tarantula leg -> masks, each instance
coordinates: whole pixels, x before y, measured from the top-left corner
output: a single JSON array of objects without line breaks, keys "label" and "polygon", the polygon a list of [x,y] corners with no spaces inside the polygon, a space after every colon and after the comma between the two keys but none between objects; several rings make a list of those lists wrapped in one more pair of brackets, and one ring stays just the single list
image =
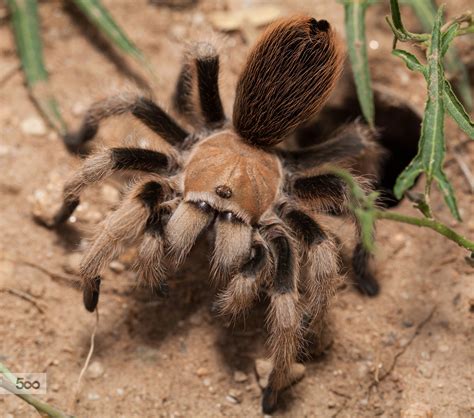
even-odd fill
[{"label": "tarantula leg", "polygon": [[230,212],[221,212],[218,217],[215,228],[215,239],[214,250],[211,263],[211,271],[212,277],[218,280],[222,280],[227,279],[234,269],[241,264],[244,259],[248,256],[251,248],[252,232],[252,227],[236,219],[234,215]]},{"label": "tarantula leg", "polygon": [[157,181],[151,181],[144,184],[142,189],[137,196],[148,209],[149,215],[144,228],[144,236],[139,248],[137,260],[135,264],[134,269],[138,271],[142,280],[163,296],[168,296],[168,287],[165,278],[165,269],[163,264],[164,250],[164,219],[167,211],[160,204],[166,197],[171,195],[171,191],[167,184]]},{"label": "tarantula leg", "polygon": [[199,42],[192,45],[187,54],[186,60],[183,66],[178,79],[173,99],[175,109],[182,115],[193,121],[195,103],[197,100],[201,115],[204,120],[206,127],[213,128],[219,128],[223,126],[226,120],[220,96],[218,83],[219,73],[219,56],[215,47],[211,44],[207,42]]},{"label": "tarantula leg", "polygon": [[150,182],[140,182],[132,188],[120,206],[106,218],[97,234],[94,237],[81,262],[80,269],[80,275],[83,281],[84,297],[84,301],[87,309],[93,307],[97,302],[99,294],[99,289],[98,285],[102,272],[114,257],[118,256],[123,250],[124,244],[137,241],[138,237],[143,233],[150,215],[146,202],[143,198],[147,188],[150,188]]},{"label": "tarantula leg", "polygon": [[289,376],[292,364],[295,361],[301,338],[301,313],[298,306],[298,297],[297,282],[298,268],[295,250],[288,237],[283,233],[275,235],[270,242],[274,254],[275,264],[275,273],[268,317],[270,328],[269,344],[272,355],[273,368],[269,378],[268,385],[263,392],[262,407],[264,413],[272,413],[276,408],[279,392],[289,384]]},{"label": "tarantula leg", "polygon": [[37,221],[43,225],[50,228],[56,227],[66,222],[80,203],[80,195],[84,189],[88,186],[103,180],[117,171],[128,170],[136,170],[144,172],[162,173],[168,171],[176,164],[172,158],[156,151],[138,148],[113,148],[94,155],[86,159],[82,167],[66,184],[63,191],[63,203],[51,219],[37,217]]},{"label": "tarantula leg", "polygon": [[92,139],[97,133],[99,128],[100,122],[110,117],[130,113],[154,132],[160,136],[172,145],[180,145],[188,135],[186,131],[160,107],[151,100],[147,98],[135,95],[125,94],[111,97],[93,104],[87,112],[80,128],[77,132],[67,133],[64,138],[65,146],[72,152],[80,152],[85,144]]},{"label": "tarantula leg", "polygon": [[355,280],[355,286],[362,294],[373,297],[379,294],[380,286],[373,274],[370,268],[370,263],[371,255],[362,243],[360,226],[356,222],[357,234],[358,240],[354,249],[352,259],[352,264]]},{"label": "tarantula leg", "polygon": [[317,354],[323,349],[322,334],[331,297],[335,294],[338,283],[340,267],[339,250],[337,243],[333,236],[325,232],[321,225],[303,211],[294,209],[287,212],[284,216],[285,220],[295,232],[305,248],[307,267],[307,271],[303,282],[305,298],[305,318],[303,327],[305,335],[304,344],[300,353],[300,357],[305,357],[313,354]]},{"label": "tarantula leg", "polygon": [[308,169],[328,163],[347,165],[351,167],[356,173],[367,175],[377,175],[380,162],[383,154],[381,146],[376,142],[376,133],[364,125],[358,122],[355,122],[348,125],[335,134],[335,136],[319,144],[294,151],[284,150],[278,151],[280,156],[286,165],[294,169],[303,170]]},{"label": "tarantula leg", "polygon": [[301,199],[310,201],[312,206],[316,209],[336,215],[341,215],[347,213],[348,190],[344,181],[337,175],[329,173],[323,173],[318,175],[296,178],[291,186],[293,194]]},{"label": "tarantula leg", "polygon": [[197,201],[195,202],[189,201],[180,203],[170,218],[166,226],[165,231],[166,236],[170,251],[170,255],[176,266],[182,263],[200,235],[209,225],[215,217],[215,212],[210,205],[203,201]]},{"label": "tarantula leg", "polygon": [[242,313],[249,309],[254,301],[257,297],[258,287],[258,281],[266,264],[267,258],[267,250],[264,244],[260,242],[254,242],[248,257],[241,266],[238,272],[231,280],[228,286],[219,296],[216,304],[221,314],[230,316],[232,320]]}]

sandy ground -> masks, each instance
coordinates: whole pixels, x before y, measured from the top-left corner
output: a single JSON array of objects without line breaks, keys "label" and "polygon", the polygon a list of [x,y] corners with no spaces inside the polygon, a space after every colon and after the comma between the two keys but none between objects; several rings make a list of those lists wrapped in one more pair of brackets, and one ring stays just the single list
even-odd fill
[{"label": "sandy ground", "polygon": [[[386,417],[405,416],[468,417],[474,416],[472,330],[474,305],[473,270],[464,262],[465,251],[432,232],[398,224],[381,222],[378,229],[378,247],[374,265],[383,290],[378,298],[366,299],[348,286],[341,289],[334,302],[332,313],[333,346],[318,361],[307,363],[305,378],[282,396],[282,408],[274,415],[292,417]],[[117,180],[87,191],[71,233],[59,235],[35,225],[31,217],[32,200],[55,194],[81,161],[67,153],[53,131],[37,137],[23,133],[21,126],[26,119],[39,117],[25,90],[21,72],[15,69],[17,62],[11,30],[5,17],[0,20],[0,302],[0,360],[14,372],[47,372],[49,393],[41,398],[70,413],[75,384],[86,356],[95,318],[83,309],[80,292],[71,283],[86,238],[119,197]],[[198,248],[171,281],[170,299],[157,299],[144,290],[136,289],[133,273],[126,269],[134,254],[128,252],[113,269],[106,271],[100,307],[100,320],[91,370],[86,373],[75,413],[81,417],[174,417],[261,416],[260,393],[254,369],[255,359],[265,356],[263,317],[257,314],[246,323],[227,328],[208,311],[213,296],[207,277],[206,247]],[[94,100],[131,85],[131,73],[147,75],[129,62],[126,67],[114,52],[97,43],[97,34],[81,24],[58,2],[41,2],[40,8],[46,60],[51,80],[65,117],[71,126],[77,126],[85,109]],[[240,9],[239,1],[217,2],[201,1],[199,7],[177,10],[150,5],[145,1],[105,0],[124,29],[147,54],[159,76],[153,90],[161,103],[168,103],[179,68],[183,42],[210,32],[209,15],[212,11]],[[424,82],[390,55],[391,38],[382,17],[389,12],[386,6],[373,6],[368,21],[368,40],[376,40],[380,46],[370,52],[374,80],[396,90],[415,106],[422,109]],[[222,42],[222,86],[226,110],[230,113],[237,74],[257,30],[215,36]],[[433,205],[440,218],[462,233],[474,236],[473,197],[457,163],[448,155],[447,173],[456,187],[459,206],[466,223],[453,222],[438,193],[434,192]],[[338,27],[342,27],[342,7],[333,0],[314,1],[281,2],[281,7],[289,13],[299,10],[327,18]],[[0,396],[0,417],[36,416],[34,410],[14,396]],[[101,131],[101,137],[118,141],[130,128],[130,121],[116,122]],[[467,9],[469,1],[450,0],[447,7],[452,17]],[[467,139],[448,121],[448,140],[452,145]],[[474,161],[474,145],[464,146],[464,159],[472,168]],[[396,209],[404,213],[416,214],[407,201]],[[466,40],[458,44],[468,55],[469,46]],[[143,130],[134,124],[135,135],[143,135]]]}]

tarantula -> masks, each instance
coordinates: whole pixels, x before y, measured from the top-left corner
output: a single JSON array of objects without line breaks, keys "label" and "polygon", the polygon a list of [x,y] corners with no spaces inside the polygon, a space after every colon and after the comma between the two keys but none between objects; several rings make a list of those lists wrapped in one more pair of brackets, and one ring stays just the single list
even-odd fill
[{"label": "tarantula", "polygon": [[[262,399],[263,411],[269,413],[275,409],[279,392],[287,386],[290,367],[309,337],[318,338],[340,271],[339,239],[325,227],[319,213],[350,216],[346,206],[348,195],[344,182],[331,172],[329,163],[351,168],[372,166],[370,170],[375,175],[377,146],[367,130],[358,123],[348,125],[329,141],[303,150],[291,151],[275,147],[316,114],[327,100],[341,73],[344,56],[342,43],[327,21],[302,16],[280,20],[268,27],[250,53],[237,84],[232,122],[224,114],[218,87],[219,57],[213,45],[201,41],[190,48],[178,78],[173,100],[176,112],[197,129],[190,134],[152,100],[143,96],[121,95],[98,102],[90,108],[79,131],[66,136],[65,141],[69,148],[77,150],[94,137],[102,120],[115,115],[131,114],[172,146],[174,151],[166,154],[153,149],[126,147],[112,148],[89,157],[78,172],[65,184],[63,204],[52,218],[42,221],[52,228],[67,221],[79,203],[80,195],[84,188],[122,170],[135,170],[146,174],[130,188],[119,207],[106,218],[85,254],[81,266],[85,307],[93,312],[98,302],[102,271],[127,243],[135,242],[139,245],[136,267],[141,279],[167,293],[166,271],[180,265],[204,230],[211,235],[214,249],[211,260],[212,276],[220,279],[217,306],[222,313],[234,317],[248,310],[262,289],[269,295],[268,325],[270,350],[274,367]],[[368,293],[377,293],[377,284],[368,267],[368,257],[359,240],[354,251],[353,265],[358,285]]]}]

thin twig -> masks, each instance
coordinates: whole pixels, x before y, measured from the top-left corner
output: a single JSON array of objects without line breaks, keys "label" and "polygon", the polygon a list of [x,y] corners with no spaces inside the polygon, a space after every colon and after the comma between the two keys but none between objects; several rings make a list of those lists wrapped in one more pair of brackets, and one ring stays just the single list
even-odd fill
[{"label": "thin twig", "polygon": [[435,304],[431,309],[429,313],[417,326],[414,332],[407,342],[395,355],[390,366],[386,372],[380,376],[378,376],[378,380],[374,379],[368,387],[367,390],[368,392],[373,387],[377,385],[391,374],[395,368],[399,357],[403,355],[416,338],[421,332],[424,327],[432,318],[436,310],[437,306]]},{"label": "thin twig", "polygon": [[35,269],[45,274],[50,277],[54,281],[63,284],[65,284],[76,289],[79,289],[79,280],[74,276],[69,275],[65,275],[51,271],[40,265],[28,260],[20,259],[15,259],[7,257],[2,257],[0,260],[8,261],[13,263],[30,267]]},{"label": "thin twig", "polygon": [[347,398],[342,404],[334,413],[331,418],[337,417],[340,413],[347,409],[349,406],[354,404],[360,400],[363,396],[367,398],[369,396],[371,389],[387,378],[394,370],[396,367],[398,359],[403,355],[416,338],[418,336],[419,336],[423,328],[429,323],[433,316],[438,305],[434,305],[426,317],[422,321],[418,323],[414,332],[411,336],[407,343],[395,354],[389,367],[385,373],[373,379],[369,385],[365,389],[361,391],[364,395],[356,396],[351,398]]},{"label": "thin twig", "polygon": [[95,336],[98,328],[99,322],[99,310],[96,306],[96,319],[92,333],[90,339],[90,346],[89,351],[82,369],[77,380],[73,398],[71,408],[72,411],[75,412],[76,406],[79,398],[82,378],[88,367],[92,356],[94,351],[95,340]]},{"label": "thin twig", "polygon": [[43,307],[36,301],[34,297],[23,291],[11,288],[0,288],[0,292],[6,292],[18,297],[30,303],[37,308],[39,312],[43,314],[45,312]]}]

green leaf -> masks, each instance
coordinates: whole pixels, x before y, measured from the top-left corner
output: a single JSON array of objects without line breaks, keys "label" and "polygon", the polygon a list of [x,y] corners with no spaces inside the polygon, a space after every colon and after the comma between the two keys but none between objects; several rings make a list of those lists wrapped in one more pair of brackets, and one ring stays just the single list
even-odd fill
[{"label": "green leaf", "polygon": [[414,184],[417,177],[421,174],[423,170],[421,160],[419,156],[419,150],[418,154],[397,178],[394,188],[394,193],[397,199],[401,199],[406,191],[411,188]]},{"label": "green leaf", "polygon": [[419,153],[428,184],[434,179],[438,182],[443,193],[447,204],[456,220],[460,218],[453,191],[446,177],[443,172],[443,164],[445,156],[444,117],[444,74],[441,61],[441,28],[443,12],[443,7],[440,7],[433,28],[430,46],[427,57],[428,61],[428,94],[422,126],[421,136],[419,146]]},{"label": "green leaf", "polygon": [[[456,87],[461,97],[464,104],[468,110],[472,109],[472,99],[468,71],[460,58],[454,45],[445,52],[443,43],[442,52],[443,57],[446,53],[445,62],[446,69],[453,79],[456,79]],[[437,10],[434,0],[410,0],[409,3],[415,12],[425,31],[431,31]],[[449,41],[447,37],[445,41]]]},{"label": "green leaf", "polygon": [[402,42],[409,41],[424,42],[429,40],[429,35],[425,34],[415,34],[408,31],[405,28],[402,21],[399,7],[398,0],[390,0],[391,14],[391,20],[387,17],[386,19],[393,32],[395,36],[393,47],[395,49],[397,40],[404,41]]},{"label": "green leaf", "polygon": [[442,34],[442,44],[441,48],[442,52],[442,56],[443,58],[446,54],[451,43],[454,39],[460,26],[458,22],[454,24],[450,25],[448,29]]},{"label": "green leaf", "polygon": [[457,97],[453,91],[451,85],[449,81],[445,80],[444,89],[444,93],[443,97],[446,108],[451,116],[462,130],[472,139],[474,139],[474,124],[467,113],[462,104]]},{"label": "green leaf", "polygon": [[400,9],[399,8],[398,1],[396,0],[390,0],[391,15],[393,24],[396,29],[401,32],[406,32],[406,30],[404,27],[401,17]]},{"label": "green leaf", "polygon": [[374,125],[374,103],[368,61],[366,40],[365,33],[365,12],[369,3],[365,0],[344,1],[345,19],[345,24],[348,46],[349,55],[354,77],[358,97],[362,112],[366,120],[372,128]]},{"label": "green leaf", "polygon": [[73,0],[76,5],[97,28],[117,47],[143,65],[154,75],[152,68],[145,56],[126,35],[115,21],[107,10],[102,4],[100,0]]},{"label": "green leaf", "polygon": [[51,91],[48,80],[48,74],[43,63],[42,43],[39,28],[39,20],[36,0],[8,0],[7,4],[11,13],[13,26],[18,54],[20,58],[28,89],[32,99],[42,115],[47,121],[58,133],[63,134],[66,132],[66,125],[60,114],[58,104]]},{"label": "green leaf", "polygon": [[403,50],[396,49],[392,51],[392,54],[402,59],[410,70],[415,71],[417,71],[425,75],[426,78],[427,72],[427,67],[421,64],[415,55]]},{"label": "green leaf", "polygon": [[[461,103],[453,91],[449,82],[445,79],[444,86],[443,98],[446,109],[462,130],[472,139],[474,139],[474,125],[472,121]],[[417,71],[422,73],[428,82],[428,74],[427,67],[422,65],[414,55],[403,50],[393,50],[392,54],[403,59],[409,69],[413,71]]]}]

